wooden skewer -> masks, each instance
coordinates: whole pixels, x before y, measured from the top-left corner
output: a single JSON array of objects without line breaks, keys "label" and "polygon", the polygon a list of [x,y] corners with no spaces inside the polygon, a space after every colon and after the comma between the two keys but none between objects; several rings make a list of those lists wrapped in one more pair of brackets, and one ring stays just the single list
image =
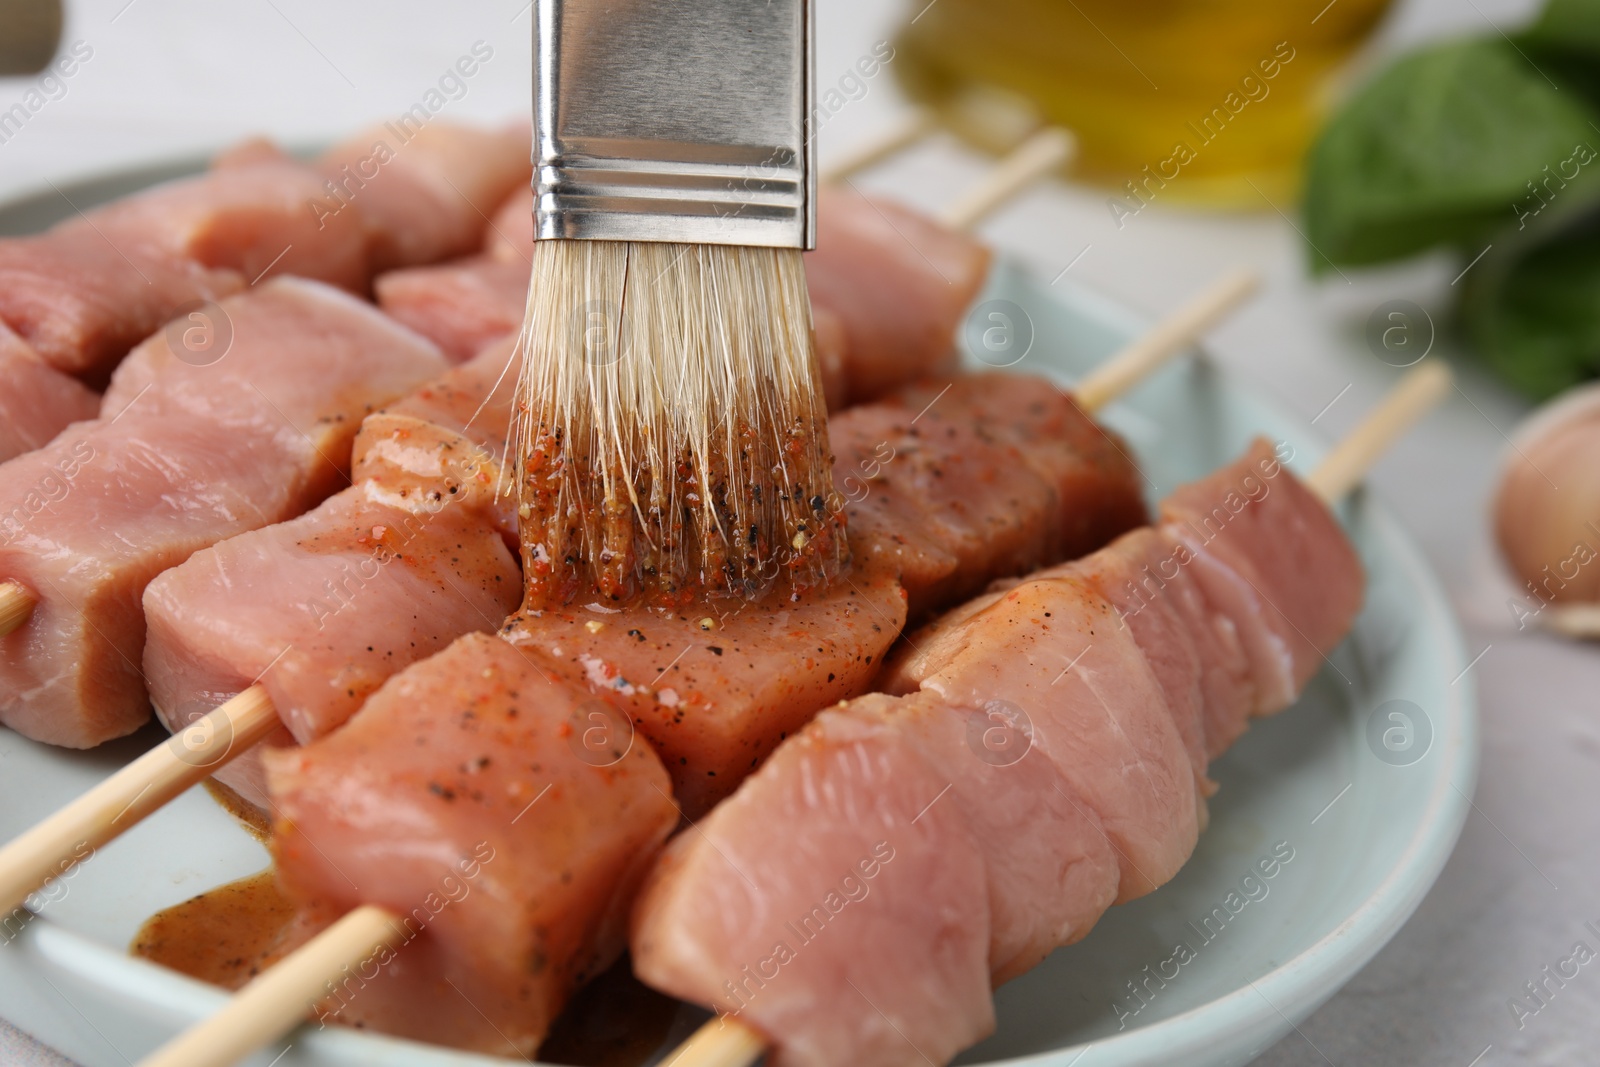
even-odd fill
[{"label": "wooden skewer", "polygon": [[749,1067],[765,1052],[766,1040],[751,1028],[729,1016],[720,1015],[705,1023],[664,1062],[665,1067]]},{"label": "wooden skewer", "polygon": [[[369,946],[359,938],[345,940],[343,954],[337,947],[322,948],[321,942],[334,934],[331,928],[299,951],[318,950],[311,958],[323,964],[320,971],[304,965],[299,971],[298,999],[282,992],[290,983],[275,983],[271,993],[254,994],[255,986],[267,976],[257,979],[203,1025],[208,1033],[233,1033],[235,1025],[248,1031],[252,1044],[234,1041],[216,1045],[196,1038],[194,1030],[143,1063],[139,1067],[223,1067],[293,1028],[310,1010],[328,980],[369,953]],[[1255,290],[1257,278],[1249,272],[1235,272],[1169,317],[1115,356],[1085,383],[1093,383],[1094,407],[1108,403],[1161,364],[1164,359],[1187,348],[1222,315]],[[742,1067],[759,1059],[765,1040],[731,1018],[710,1021],[671,1062],[686,1067]],[[270,996],[276,1030],[264,1026],[259,1005]],[[367,906],[374,929],[379,916],[395,921],[375,907]],[[268,974],[273,975],[296,956],[290,957]],[[181,1042],[182,1054],[171,1051]]]},{"label": "wooden skewer", "polygon": [[0,584],[0,636],[8,635],[23,625],[30,617],[37,600],[30,591],[15,581],[6,581]]},{"label": "wooden skewer", "polygon": [[[1306,478],[1306,483],[1330,504],[1355,487],[1388,445],[1422,418],[1447,394],[1453,378],[1443,363],[1425,363],[1408,373],[1398,386]],[[755,1031],[732,1017],[722,1015],[707,1022],[664,1062],[676,1067],[751,1067],[766,1049],[762,1038]]]},{"label": "wooden skewer", "polygon": [[1064,167],[1074,154],[1076,143],[1071,133],[1059,127],[1048,127],[1033,134],[992,168],[983,180],[935,215],[936,220],[951,229],[964,230],[972,228],[1035,181]]},{"label": "wooden skewer", "polygon": [[1260,283],[1259,275],[1252,270],[1240,269],[1229,274],[1135,340],[1081,381],[1073,392],[1077,402],[1087,412],[1093,414],[1134,386],[1175,354],[1184,350],[1197,341],[1225,316],[1256,291]]},{"label": "wooden skewer", "polygon": [[1406,374],[1401,381],[1363,421],[1333,449],[1306,479],[1306,484],[1330,505],[1341,499],[1361,482],[1368,471],[1392,444],[1447,395],[1453,386],[1453,377],[1447,365],[1440,361],[1425,361]]},{"label": "wooden skewer", "polygon": [[190,725],[0,849],[0,916],[7,915],[50,879],[61,874],[214,771],[219,766],[266,737],[280,721],[264,688],[256,684]]},{"label": "wooden skewer", "polygon": [[833,163],[819,171],[819,182],[824,184],[840,182],[900,152],[926,137],[937,127],[937,119],[931,111],[919,108],[876,136],[844,153]]},{"label": "wooden skewer", "polygon": [[[404,938],[399,920],[380,908],[365,905],[350,912],[332,926],[246,985],[223,1012],[217,1013],[140,1062],[140,1067],[192,1067],[197,1064],[233,1064],[287,1031],[307,1016],[323,993],[328,978],[352,960],[363,961]],[[308,998],[306,990],[319,991]]]}]

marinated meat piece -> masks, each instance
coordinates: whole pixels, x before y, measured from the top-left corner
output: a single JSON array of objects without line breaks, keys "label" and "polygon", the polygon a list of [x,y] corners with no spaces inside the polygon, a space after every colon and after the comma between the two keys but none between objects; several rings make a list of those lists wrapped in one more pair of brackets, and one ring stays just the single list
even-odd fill
[{"label": "marinated meat piece", "polygon": [[278,816],[272,845],[281,881],[294,899],[313,912],[338,914],[360,903],[377,903],[402,917],[407,937],[371,980],[343,984],[320,1008],[326,1018],[463,1049],[531,1058],[557,1012],[578,985],[603,971],[625,948],[627,913],[640,879],[678,818],[665,772],[650,748],[583,691],[542,674],[528,656],[497,638],[472,634],[389,680],[344,728],[303,748],[272,751],[266,765]]}]

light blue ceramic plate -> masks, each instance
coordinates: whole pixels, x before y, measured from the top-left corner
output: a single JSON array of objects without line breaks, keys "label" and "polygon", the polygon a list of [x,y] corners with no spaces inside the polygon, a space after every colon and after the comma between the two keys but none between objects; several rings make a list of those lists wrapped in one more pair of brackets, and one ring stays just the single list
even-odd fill
[{"label": "light blue ceramic plate", "polygon": [[[1202,1067],[1243,1064],[1291,1030],[1369,960],[1410,915],[1441,870],[1462,825],[1474,784],[1478,742],[1472,690],[1456,626],[1424,559],[1382,506],[1358,494],[1344,513],[1368,571],[1367,605],[1354,631],[1294,708],[1258,724],[1211,772],[1222,786],[1197,853],[1174,881],[1150,897],[1112,911],[1089,937],[998,992],[999,1032],[957,1062],[1092,1067],[1182,1063]],[[218,991],[129,957],[123,951],[142,919],[164,907],[265,866],[265,852],[197,789],[93,858],[21,934],[0,933],[0,1015],[91,1067],[123,1067],[223,1003]],[[1291,443],[1298,470],[1312,467],[1323,449],[1307,427],[1199,357],[1170,367],[1106,413],[1137,449],[1153,498],[1232,459],[1258,433]],[[967,332],[982,361],[1073,381],[1146,325],[1140,319],[1084,289],[1047,285],[1013,264],[1002,263],[974,314]],[[0,729],[0,839],[8,839],[155,741],[148,733],[88,754],[50,750]],[[491,1061],[351,1031],[296,1034],[280,1066],[374,1064],[408,1067]],[[70,210],[54,192],[0,208],[0,232],[33,232]],[[79,204],[107,198],[187,167],[177,166],[68,187]],[[687,1033],[696,1017],[685,1008],[669,1041]],[[280,1045],[252,1060],[266,1066],[283,1050]]]}]

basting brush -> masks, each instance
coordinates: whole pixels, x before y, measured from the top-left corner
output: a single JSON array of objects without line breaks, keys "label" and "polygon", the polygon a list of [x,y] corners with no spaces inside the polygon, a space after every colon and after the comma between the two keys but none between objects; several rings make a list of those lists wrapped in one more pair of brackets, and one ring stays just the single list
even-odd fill
[{"label": "basting brush", "polygon": [[847,556],[839,499],[832,486],[830,451],[801,255],[815,240],[810,1],[705,0],[695,4],[618,3],[601,0],[534,0],[534,275],[520,342],[523,363],[517,407],[518,504],[529,609],[541,609],[583,595],[616,601],[642,594],[672,600],[691,595],[755,597],[784,579],[797,589],[828,582]]}]

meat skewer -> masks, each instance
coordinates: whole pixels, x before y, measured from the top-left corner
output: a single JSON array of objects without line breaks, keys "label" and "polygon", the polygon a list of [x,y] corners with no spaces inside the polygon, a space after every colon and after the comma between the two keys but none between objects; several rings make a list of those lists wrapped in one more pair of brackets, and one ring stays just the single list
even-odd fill
[{"label": "meat skewer", "polygon": [[[97,844],[110,840],[199,780],[222,769],[228,760],[247,751],[281,726],[277,710],[264,687],[254,684],[207,715],[183,727],[173,739],[142,757],[91,791],[0,850],[0,907],[16,904],[44,879],[55,863],[85,839]],[[1096,409],[1139,380],[1127,370],[1133,364],[1149,374],[1162,359],[1183,349],[1255,289],[1254,277],[1241,274],[1229,277],[1162,322],[1079,384]],[[888,443],[895,429],[882,418],[844,421],[835,432],[836,446],[844,456],[853,448],[859,455],[840,477],[842,491],[851,495],[865,487],[870,466],[883,458],[880,446]],[[917,550],[896,566],[920,568],[922,587],[931,590],[958,566],[955,557],[930,557],[925,550]],[[358,706],[333,692],[316,705],[320,710],[306,720],[335,725]],[[248,770],[241,776],[225,775],[229,784],[251,800],[263,799],[254,770]],[[1118,525],[1102,528],[1086,527],[1076,532],[1076,544],[1087,550],[1124,527]],[[187,700],[169,698],[168,723],[178,730],[187,711]],[[905,554],[903,540],[891,532],[882,543],[882,553]],[[1093,510],[1073,508],[1071,500],[1047,506],[1048,496],[1033,506],[1042,523],[1041,505],[1076,513]],[[1130,473],[1122,478],[1131,509],[1136,507],[1137,486]],[[495,434],[494,408],[484,407],[489,416],[480,423],[480,430]],[[890,513],[889,523],[919,524],[927,520]],[[578,640],[593,640],[582,620],[572,624]],[[871,543],[862,543],[857,551],[872,555]],[[480,406],[474,397],[468,397],[467,409]],[[153,678],[165,673],[154,662]],[[451,373],[458,376],[471,370],[471,365]],[[916,411],[928,406],[927,401],[917,400]],[[614,651],[609,658],[616,662],[620,654]],[[981,585],[984,573],[974,571]],[[1040,437],[1053,436],[1040,428]],[[493,360],[487,353],[478,361]]]},{"label": "meat skewer", "polygon": [[[451,776],[430,779],[429,792],[436,797],[463,796],[463,788],[486,803],[503,787],[514,790],[521,799],[518,807],[534,802],[542,804],[541,819],[548,819],[549,807],[560,804],[564,812],[570,799],[553,793],[543,800],[537,800],[539,783],[544,771],[534,776],[531,788],[528,774],[516,772],[513,768],[524,765],[519,743],[500,738],[502,715],[508,714],[515,719],[515,711],[505,709],[509,690],[514,703],[522,704],[515,699],[519,685],[539,686],[540,682],[530,664],[545,663],[551,675],[562,679],[567,675],[558,661],[537,651],[530,653],[527,643],[478,637],[460,640],[447,652],[415,666],[392,679],[344,729],[307,749],[298,750],[282,760],[273,755],[269,761],[273,767],[290,766],[301,761],[300,753],[324,748],[331,742],[342,748],[370,746],[378,737],[372,732],[376,727],[364,724],[385,721],[387,716],[404,713],[412,719],[407,725],[399,726],[391,722],[381,728],[384,734],[417,738],[414,749],[408,742],[406,751],[414,751],[434,760],[447,759],[451,765],[474,766],[484,776],[458,785]],[[762,632],[764,612],[754,617],[727,624],[726,637],[719,639],[731,647],[712,649],[714,655],[706,658],[718,663],[734,662],[729,668],[735,678],[740,672],[745,676],[762,674],[765,669],[759,661],[739,670],[736,665],[751,657],[740,634],[754,627],[756,637]],[[453,719],[440,717],[428,709],[437,707],[471,708],[470,717],[474,734],[481,730],[487,731],[482,742],[491,745],[484,751],[497,754],[481,765],[465,757],[454,738],[461,736],[453,733]],[[563,707],[579,713],[577,735],[586,737],[594,730],[595,714],[605,715],[597,710],[594,701],[583,702],[582,692],[585,687],[579,684],[574,696],[559,695],[574,692],[570,683],[556,683],[545,696],[524,695],[524,700],[532,698],[536,705],[549,700],[551,707]],[[647,814],[634,816],[635,822],[642,816],[651,827],[659,826],[661,835],[677,820],[678,811],[665,789],[658,785],[648,793],[654,797],[641,810]],[[583,881],[591,869],[588,851],[580,857],[565,852],[559,860],[547,854],[538,860],[539,867],[547,871],[559,869],[571,873],[574,886],[594,885]],[[514,1018],[523,1018],[516,1013],[531,1010],[528,1005],[563,989],[561,975],[539,978],[540,987],[516,995],[520,997],[533,997],[532,1001],[522,1000],[508,1009]],[[292,804],[278,793],[284,811],[295,811],[285,824],[300,827],[307,822],[316,822],[313,809],[302,803]],[[479,986],[467,984],[466,991],[484,1009],[496,1014],[496,1026],[515,1028],[528,1025],[527,1020],[519,1023],[510,1017],[500,1017],[498,1008],[489,1008],[476,996]],[[647,763],[657,769],[648,772],[662,782],[671,767],[662,767],[653,754],[651,747],[645,744],[629,749],[641,756],[649,754]],[[294,851],[302,859],[319,850],[326,851],[321,845],[301,849],[295,845],[292,836],[283,840],[282,848]],[[353,920],[342,929],[359,941],[364,940],[372,930]],[[450,679],[460,679],[463,687],[459,692],[454,689],[448,694],[431,693],[429,678],[449,688],[455,685]],[[452,982],[471,983],[478,972],[470,969],[463,971],[458,968],[449,972]],[[999,411],[1017,418],[1027,419],[1026,406],[1013,405],[1009,410],[1003,407]],[[366,1025],[396,1025],[404,1022],[404,1015],[376,1022],[369,1017]],[[303,998],[281,1025],[287,1026],[303,1012],[305,1002]],[[504,681],[485,682],[491,691],[478,690],[477,678],[504,677]],[[401,881],[394,884],[394,894],[401,900],[409,890]],[[535,877],[536,871],[513,873],[514,882]],[[521,935],[506,931],[507,944],[522,944]],[[537,765],[548,771],[557,762],[553,757],[549,760],[536,760]],[[613,887],[605,890],[597,899],[608,899],[621,888]],[[496,854],[509,855],[500,839],[496,838]],[[521,786],[505,781],[504,774],[516,774]],[[575,937],[586,928],[586,920],[574,924]],[[842,662],[849,657],[836,651],[826,655]],[[1231,283],[1235,299],[1242,284],[1235,278]],[[1020,387],[1037,391],[1037,387],[1021,378]],[[312,839],[324,836],[312,828],[304,831]],[[204,1038],[195,1038],[190,1047],[206,1044]],[[420,771],[401,771],[402,776],[412,781],[411,775]],[[433,846],[419,846],[422,852],[433,853]],[[595,805],[591,802],[580,806],[586,813]],[[159,1062],[189,1062],[182,1057]],[[531,913],[534,921],[544,922],[539,913]],[[445,987],[437,990],[439,994],[454,995]],[[422,1020],[412,1012],[412,1026]],[[626,723],[626,719],[619,716],[610,721]],[[596,897],[593,892],[585,892],[585,898]],[[363,758],[359,762],[365,766],[369,761]],[[491,1034],[487,1039],[492,1042],[497,1039]],[[628,623],[617,623],[617,630]],[[538,1012],[527,1018],[538,1019]],[[645,835],[654,839],[654,832]],[[524,797],[518,788],[528,793]],[[812,711],[820,704],[812,704]],[[618,934],[613,930],[613,941]],[[556,985],[547,987],[547,981]],[[384,761],[374,760],[375,765]]]},{"label": "meat skewer", "polygon": [[0,434],[0,461],[41,446],[70,422],[94,416],[92,394],[71,375],[98,387],[127,351],[185,308],[225,298],[274,275],[298,275],[364,294],[376,273],[462,253],[480,242],[485,220],[477,204],[498,204],[518,184],[526,185],[528,170],[527,128],[487,131],[435,122],[400,139],[389,129],[371,131],[335,147],[314,163],[301,162],[260,141],[224,153],[207,173],[158,186],[93,209],[38,236],[0,240],[0,372],[9,388],[5,403],[12,431]]},{"label": "meat skewer", "polygon": [[301,279],[283,277],[220,304],[232,336],[225,353],[211,362],[180,359],[159,333],[121,364],[97,418],[0,468],[0,513],[6,533],[0,546],[0,573],[35,601],[25,624],[0,639],[0,721],[37,741],[84,748],[133,732],[149,717],[138,663],[145,635],[138,597],[154,576],[216,540],[298,515],[346,480],[350,443],[363,415],[446,368],[435,347],[339,289]]},{"label": "meat skewer", "polygon": [[[270,694],[270,717],[283,725],[266,740],[269,747],[304,743],[338,727],[392,674],[468,632],[493,632],[520,600],[522,581],[516,558],[516,513],[502,469],[511,417],[516,355],[510,338],[366,420],[354,444],[352,485],[298,518],[221,542],[159,576],[146,590],[143,607],[150,627],[142,663],[156,713],[174,735],[248,687]],[[266,805],[257,755],[237,745],[226,760],[207,767],[213,778],[260,808]]]},{"label": "meat skewer", "polygon": [[[597,805],[616,822],[628,821],[636,834],[648,836],[651,828],[670,820],[671,809],[648,804],[632,809],[623,806],[626,797],[650,795],[636,784],[621,788],[609,801],[541,793],[539,785],[580,768],[581,758],[565,771],[552,770],[577,751],[570,744],[550,742],[562,736],[563,722],[577,730],[586,721],[569,686],[537,678],[516,651],[488,638],[469,638],[458,644],[456,657],[437,657],[403,674],[395,685],[380,693],[343,733],[278,763],[276,789],[282,799],[285,818],[276,845],[282,875],[297,884],[300,895],[333,894],[345,874],[326,857],[339,845],[328,833],[336,827],[360,840],[361,866],[355,869],[364,882],[378,877],[367,868],[381,839],[394,836],[399,823],[407,828],[430,824],[426,843],[404,833],[404,853],[450,854],[446,840],[493,839],[492,852],[518,868],[489,875],[479,890],[497,914],[503,914],[501,887],[521,884],[528,871],[560,869],[568,874],[573,891],[585,900],[609,899],[627,879],[604,876],[572,852],[583,836],[543,826],[540,844],[520,847],[506,821],[539,808],[540,818],[558,827],[568,822],[586,825]],[[485,1029],[502,1038],[512,1019],[538,1012],[539,1001],[508,993],[512,1003],[488,1000],[489,991],[467,983],[474,968],[466,961],[432,954],[409,972],[417,983],[417,970],[442,969],[435,985],[412,988],[391,1010],[398,1014],[430,1003],[438,1016],[446,1001],[466,997],[475,1012],[493,1011],[495,1018]],[[1447,376],[1436,366],[1414,375],[1357,433],[1355,444],[1341,449],[1312,483],[1325,491],[1347,485],[1353,466],[1337,477],[1338,456],[1377,455],[1380,440],[1393,438],[1447,388]],[[374,944],[386,946],[370,959],[391,960],[399,942],[407,942],[407,953],[438,950],[414,939],[418,932],[408,918],[405,932],[396,932],[393,915],[370,903],[347,914],[339,940],[352,952],[342,960],[348,969],[367,956]],[[673,1062],[716,1063],[721,1067],[752,1062],[765,1042],[740,1022],[716,1020]],[[146,1063],[165,1067],[183,1067],[222,1062],[241,1051],[228,1018],[216,1016]],[[249,986],[224,1012],[239,1019],[255,1040],[303,1016],[313,984],[309,977],[297,1000],[278,985],[271,1007],[257,999]],[[1182,490],[1172,498],[1177,504],[1203,508],[1219,488],[1227,489],[1240,473],[1257,474],[1261,460],[1271,457],[1271,448],[1253,454],[1194,489]],[[1308,516],[1317,520],[1322,532],[1338,534],[1329,517],[1307,509],[1303,500],[1320,509],[1303,487],[1290,483],[1274,491],[1288,498],[1288,508],[1274,507],[1274,521]],[[485,919],[467,914],[475,906],[463,898],[461,912],[442,911],[433,917],[436,939],[473,940],[473,927]],[[973,855],[940,855],[932,872],[922,867],[913,896],[948,881],[936,872],[982,870],[983,858]],[[408,870],[401,885],[381,894],[396,901],[387,905],[399,912],[438,875],[438,866],[419,864]],[[508,940],[478,947],[496,966],[512,966],[532,949],[524,934],[501,928],[497,935]],[[373,994],[362,988],[338,993],[326,1013],[349,1010],[361,1013],[367,1023],[394,1024],[369,1002]],[[1037,812],[1059,820],[1071,804],[1053,805],[1047,799],[1014,793],[996,798],[1024,814]],[[607,752],[643,760],[644,766],[631,770],[660,781],[661,769],[638,744],[614,735],[606,743]],[[528,921],[536,929],[554,929],[566,919],[559,903],[532,892],[527,899],[540,902]],[[1350,611],[1350,592],[1330,603],[1310,606],[1309,613],[1326,612],[1336,620]],[[330,964],[323,976],[339,974],[339,963],[318,938],[307,950],[321,964]],[[471,772],[473,751],[492,752],[505,767]],[[425,710],[428,703],[471,710],[470,716],[443,720]],[[1266,573],[1281,578],[1285,561],[1295,564],[1291,550],[1277,552]],[[398,821],[382,818],[377,805],[403,804],[405,813]],[[874,803],[858,797],[844,800],[862,817],[874,811]],[[795,846],[808,856],[794,834],[772,840],[778,850]],[[523,720],[546,705],[553,709],[537,728]],[[733,1059],[700,1059],[707,1045],[718,1046]],[[963,887],[980,902],[987,897],[983,882],[970,883]],[[543,769],[532,781],[518,769],[531,759]],[[848,1049],[836,1055],[818,1062],[856,1062]],[[1306,604],[1288,606],[1301,623],[1307,621]],[[698,842],[713,820],[680,840]],[[524,742],[528,730],[544,736],[543,742]],[[491,986],[506,977],[498,970],[486,976]],[[985,915],[976,925],[987,941],[988,919]],[[596,929],[588,920],[575,916],[578,929]],[[382,801],[381,782],[389,785],[395,794]],[[264,1016],[268,1010],[284,1012],[270,1025]],[[1326,641],[1336,639],[1324,622],[1321,632]],[[909,939],[925,932],[913,929],[900,932]],[[957,611],[950,621],[958,627],[965,612]],[[964,750],[957,754],[960,760],[978,763]],[[453,830],[439,829],[435,819],[451,823]],[[880,881],[873,892],[881,894],[888,881]],[[912,915],[918,914],[915,899],[908,902]],[[938,942],[961,941],[954,933]],[[848,938],[847,952],[861,941]],[[559,968],[560,954],[552,958],[551,966]],[[1116,556],[1115,547],[1097,555]],[[987,974],[978,975],[987,990]],[[496,1051],[531,1051],[521,1047]]]},{"label": "meat skewer", "polygon": [[222,299],[271,273],[291,273],[360,291],[376,271],[467,250],[482,230],[482,216],[460,202],[478,194],[497,205],[527,173],[526,130],[494,134],[439,124],[421,129],[404,145],[380,130],[337,146],[316,164],[302,164],[280,153],[263,153],[99,207],[40,236],[0,241],[0,318],[55,368],[79,375],[104,374],[130,347],[148,336],[188,301]]},{"label": "meat skewer", "polygon": [[[1329,510],[1394,439],[1449,391],[1450,376],[1441,363],[1421,366],[1302,484],[1283,471],[1270,444],[1260,441],[1234,466],[1169,498],[1161,525],[1127,535],[1103,551],[978,599],[927,629],[888,672],[888,696],[871,696],[826,712],[788,744],[691,838],[681,837],[657,866],[635,912],[634,962],[646,983],[723,1011],[669,1059],[686,1067],[746,1067],[776,1043],[774,1065],[943,1063],[994,1028],[990,990],[1085,934],[1109,904],[1142,896],[1170,878],[1187,858],[1204,818],[1206,760],[1230,746],[1252,718],[1290,704],[1353,621],[1361,600],[1360,564]],[[824,940],[814,941],[845,905],[809,916],[801,903],[843,856],[863,851],[873,865],[850,871],[850,915]],[[999,723],[1017,749],[987,754],[969,741],[975,723],[979,736]],[[847,967],[870,928],[881,942],[874,975]],[[771,899],[735,883],[741,869],[791,891],[796,900]],[[774,929],[775,915],[802,915],[810,933]],[[775,848],[753,848],[751,818]],[[796,944],[773,962],[774,940]]]},{"label": "meat skewer", "polygon": [[[212,721],[204,721],[182,732],[182,760],[198,768],[210,768],[218,763],[217,753],[233,745],[256,741],[259,729],[270,728],[270,724],[254,720],[234,721],[234,709],[225,709]],[[1003,167],[998,181],[991,181],[965,198],[968,205],[984,201],[989,211],[1047,169],[1056,141],[1047,137],[1030,149],[1031,164],[1025,159]],[[0,582],[0,638],[28,620],[35,598],[32,591],[15,582]],[[518,210],[518,197],[512,197],[491,229],[499,245],[515,245],[511,211]],[[1200,301],[1200,306],[1216,306],[1214,314],[1219,315],[1246,293],[1242,283],[1235,282],[1216,293],[1212,301]],[[260,153],[276,154],[272,146],[245,147],[240,164],[225,157],[218,166],[249,165]],[[258,707],[260,701],[252,696],[239,707]],[[1205,327],[1205,323],[1194,322],[1197,333]],[[1173,338],[1174,346],[1182,347],[1182,338]],[[981,262],[987,262],[987,251],[982,251]],[[870,353],[863,349],[858,357],[869,357]],[[129,825],[137,820],[124,816]],[[9,867],[0,861],[0,870]],[[514,249],[500,254],[515,254]],[[861,462],[871,461],[865,455]]]}]

